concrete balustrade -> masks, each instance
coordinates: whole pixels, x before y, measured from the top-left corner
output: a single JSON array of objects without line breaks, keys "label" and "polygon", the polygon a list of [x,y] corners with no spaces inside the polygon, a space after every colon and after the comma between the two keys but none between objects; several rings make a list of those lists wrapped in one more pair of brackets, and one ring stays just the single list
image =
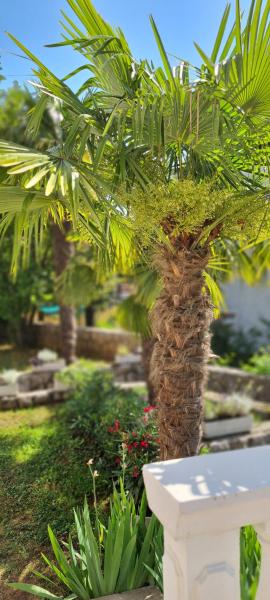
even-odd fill
[{"label": "concrete balustrade", "polygon": [[164,570],[164,600],[240,600],[240,554],[239,533],[242,526],[252,524],[257,532],[262,546],[262,566],[258,592],[256,600],[269,600],[270,585],[270,446],[261,447],[150,464],[144,467],[144,479],[150,507],[164,526],[165,545],[163,566]]}]

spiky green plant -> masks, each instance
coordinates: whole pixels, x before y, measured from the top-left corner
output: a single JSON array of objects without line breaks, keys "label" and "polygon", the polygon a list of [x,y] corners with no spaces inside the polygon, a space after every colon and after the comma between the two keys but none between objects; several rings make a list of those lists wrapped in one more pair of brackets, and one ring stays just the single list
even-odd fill
[{"label": "spiky green plant", "polygon": [[[76,540],[69,539],[62,549],[50,527],[48,528],[50,541],[55,558],[56,564],[43,555],[45,562],[49,567],[55,580],[59,580],[66,590],[68,595],[61,596],[62,600],[80,599],[85,600],[141,587],[145,585],[151,581],[151,573],[155,567],[156,552],[155,547],[155,538],[160,539],[162,532],[161,526],[153,515],[146,525],[147,503],[145,493],[137,515],[134,500],[126,494],[122,482],[120,482],[120,492],[115,490],[112,496],[108,524],[101,523],[97,513],[94,525],[91,521],[86,500],[83,510],[75,510],[74,515],[76,535]],[[13,589],[27,592],[38,598],[47,598],[53,600],[60,600],[59,596],[48,590],[33,584],[16,583],[10,585]],[[54,582],[38,573],[41,578],[50,584],[50,590],[54,587]]]}]

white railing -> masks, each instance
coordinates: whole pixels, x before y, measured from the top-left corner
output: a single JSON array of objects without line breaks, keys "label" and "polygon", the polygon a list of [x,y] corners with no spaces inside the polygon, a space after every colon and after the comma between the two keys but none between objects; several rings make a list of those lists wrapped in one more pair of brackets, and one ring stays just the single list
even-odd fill
[{"label": "white railing", "polygon": [[151,464],[144,467],[144,479],[150,507],[164,526],[165,547],[163,563],[164,577],[164,600],[240,600],[240,554],[239,531],[242,526],[249,524],[254,526],[262,546],[262,567],[256,600],[270,600],[270,445],[262,447],[208,455]]}]

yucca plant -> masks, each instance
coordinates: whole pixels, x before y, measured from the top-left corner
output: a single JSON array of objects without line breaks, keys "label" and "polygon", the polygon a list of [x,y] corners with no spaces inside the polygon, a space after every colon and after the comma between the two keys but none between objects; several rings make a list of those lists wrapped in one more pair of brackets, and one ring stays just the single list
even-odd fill
[{"label": "yucca plant", "polygon": [[103,208],[103,224],[112,213],[120,237],[128,220],[141,253],[145,248],[162,281],[162,291],[152,311],[152,329],[157,341],[153,352],[152,373],[158,397],[161,455],[164,459],[195,454],[199,448],[202,401],[210,343],[209,328],[212,317],[212,307],[206,284],[214,285],[207,274],[213,246],[219,239],[232,239],[241,244],[268,238],[270,221],[268,187],[270,92],[269,28],[270,0],[252,0],[246,23],[242,18],[239,0],[235,2],[235,17],[231,31],[225,34],[231,8],[226,6],[210,57],[197,46],[202,64],[196,69],[185,60],[172,67],[153,17],[151,24],[160,55],[161,66],[157,68],[147,60],[137,61],[133,56],[123,32],[110,26],[97,12],[90,0],[67,0],[75,15],[75,21],[63,13],[63,46],[69,45],[82,55],[84,63],[78,70],[90,74],[76,95],[66,83],[72,73],[61,81],[17,41],[19,46],[38,67],[33,71],[39,80],[40,101],[30,123],[35,132],[47,101],[52,95],[61,101],[64,127],[68,133],[62,147],[41,155],[1,142],[0,164],[17,180],[8,180],[0,192],[10,203],[1,227],[3,233],[12,207],[20,208],[18,232],[22,232],[21,220],[35,205],[40,208],[46,197],[52,210],[68,209],[76,228],[85,221],[92,236],[99,235],[99,210]]},{"label": "yucca plant", "polygon": [[[115,490],[111,498],[109,519],[107,524],[102,523],[96,514],[95,524],[92,524],[86,500],[83,510],[75,510],[74,514],[76,538],[64,543],[63,550],[50,527],[48,529],[50,541],[55,558],[56,564],[43,555],[43,559],[51,571],[54,578],[66,591],[66,595],[59,596],[51,591],[32,584],[17,583],[10,586],[14,589],[28,592],[38,598],[47,598],[53,600],[68,600],[75,599],[86,600],[141,587],[153,580],[151,573],[155,570],[155,538],[159,539],[162,534],[162,528],[153,515],[146,525],[147,501],[144,493],[139,510],[139,514],[136,514],[134,499],[126,494],[122,483],[120,480],[120,492]],[[53,589],[54,582],[38,572],[37,575],[50,584],[48,588]]]}]

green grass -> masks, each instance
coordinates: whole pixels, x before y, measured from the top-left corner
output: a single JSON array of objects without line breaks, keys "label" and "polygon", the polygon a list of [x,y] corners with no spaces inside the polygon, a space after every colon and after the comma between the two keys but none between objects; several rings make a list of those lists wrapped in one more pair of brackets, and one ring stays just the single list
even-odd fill
[{"label": "green grass", "polygon": [[[87,450],[80,441],[72,438],[65,422],[65,405],[52,407],[38,407],[31,409],[16,411],[8,411],[1,414],[0,435],[0,504],[1,508],[0,531],[0,573],[4,582],[8,580],[18,580],[20,575],[34,559],[38,558],[41,551],[47,551],[47,524],[50,523],[55,532],[64,539],[73,521],[72,508],[82,504],[84,495],[90,493],[91,487],[86,466],[88,455]],[[5,586],[2,592],[1,599],[11,598]]]}]

